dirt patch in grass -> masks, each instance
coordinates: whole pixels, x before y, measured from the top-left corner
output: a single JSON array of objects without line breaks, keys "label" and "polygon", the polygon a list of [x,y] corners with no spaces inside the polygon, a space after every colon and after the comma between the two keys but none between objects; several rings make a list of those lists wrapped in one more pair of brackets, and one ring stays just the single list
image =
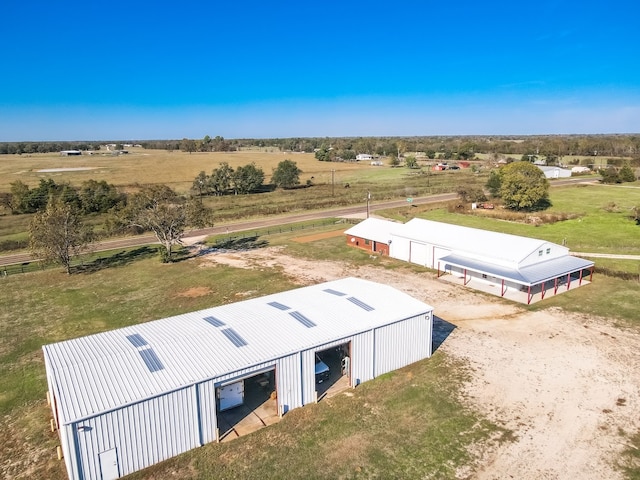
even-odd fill
[{"label": "dirt patch in grass", "polygon": [[325,232],[313,235],[298,237],[292,240],[300,243],[307,243],[328,238],[338,237],[339,236],[344,236],[344,232],[342,229],[340,230]]},{"label": "dirt patch in grass", "polygon": [[209,287],[194,287],[187,290],[181,292],[176,295],[177,297],[192,298],[196,298],[205,296],[213,292]]},{"label": "dirt patch in grass", "polygon": [[241,253],[211,255],[205,259],[210,264],[224,264],[247,268],[278,268],[302,285],[353,276],[388,284],[434,306],[436,315],[454,328],[439,348],[457,362],[464,364],[469,373],[459,400],[512,433],[507,438],[472,445],[470,454],[476,460],[459,468],[459,478],[495,479],[500,478],[536,479],[543,478],[620,479],[624,475],[616,462],[622,457],[626,444],[624,433],[640,429],[640,334],[633,330],[621,329],[602,317],[571,313],[552,307],[530,311],[517,305],[436,279],[431,273],[413,271],[409,268],[384,269],[371,265],[355,266],[333,261],[307,260],[286,255],[282,247],[270,248]]}]

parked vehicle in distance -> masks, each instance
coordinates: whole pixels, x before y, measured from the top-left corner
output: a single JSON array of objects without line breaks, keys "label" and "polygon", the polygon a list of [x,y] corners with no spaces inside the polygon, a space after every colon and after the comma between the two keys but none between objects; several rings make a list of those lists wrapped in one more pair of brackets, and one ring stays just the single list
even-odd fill
[{"label": "parked vehicle in distance", "polygon": [[324,363],[320,357],[316,353],[315,358],[315,373],[316,383],[321,383],[329,378],[330,372],[328,365]]}]

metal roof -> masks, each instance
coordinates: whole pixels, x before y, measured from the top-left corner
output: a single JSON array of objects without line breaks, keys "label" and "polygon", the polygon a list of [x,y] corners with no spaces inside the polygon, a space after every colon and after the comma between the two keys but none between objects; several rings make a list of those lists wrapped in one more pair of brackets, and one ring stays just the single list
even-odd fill
[{"label": "metal roof", "polygon": [[[338,280],[194,312],[43,346],[45,362],[58,403],[61,423],[66,424],[190,385],[227,374],[290,354],[431,311],[432,307],[392,287],[356,278]],[[274,303],[286,308],[274,308]]]},{"label": "metal roof", "polygon": [[391,237],[391,231],[400,224],[387,220],[372,218],[368,218],[350,228],[344,232],[347,235],[355,236],[375,241],[380,243],[389,244]]},{"label": "metal roof", "polygon": [[567,255],[524,267],[514,269],[478,260],[460,255],[452,254],[441,258],[440,262],[462,268],[508,280],[524,285],[529,286],[536,285],[568,274],[574,272],[592,267],[594,263],[583,259]]},{"label": "metal roof", "polygon": [[549,245],[553,245],[555,249],[564,249],[568,253],[567,248],[543,240],[444,223],[415,218],[405,224],[396,226],[392,231],[392,235],[442,246],[460,255],[478,258],[481,262],[490,260],[494,263],[499,263],[503,265],[517,265],[532,253]]}]

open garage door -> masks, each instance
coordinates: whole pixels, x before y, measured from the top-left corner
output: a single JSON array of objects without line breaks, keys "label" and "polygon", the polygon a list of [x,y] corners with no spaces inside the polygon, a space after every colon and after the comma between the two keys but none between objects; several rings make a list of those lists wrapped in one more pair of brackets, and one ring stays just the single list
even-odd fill
[{"label": "open garage door", "polygon": [[351,343],[348,342],[337,346],[317,352],[315,370],[317,399],[320,399],[343,390],[350,386],[351,369],[350,368],[350,353]]}]

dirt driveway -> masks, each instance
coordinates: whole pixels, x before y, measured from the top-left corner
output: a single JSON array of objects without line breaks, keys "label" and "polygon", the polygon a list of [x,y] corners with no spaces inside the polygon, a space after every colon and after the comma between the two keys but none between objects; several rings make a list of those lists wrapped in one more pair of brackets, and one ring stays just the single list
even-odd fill
[{"label": "dirt driveway", "polygon": [[[208,254],[204,262],[222,263],[240,268],[278,267],[302,284],[311,284],[349,276],[355,276],[391,285],[433,306],[436,315],[457,327],[440,347],[448,354],[465,360],[473,372],[472,378],[465,387],[463,401],[514,432],[516,440],[495,447],[479,446],[474,453],[478,460],[473,479],[622,479],[614,464],[625,445],[619,431],[632,432],[640,428],[640,334],[617,329],[604,320],[551,309],[530,313],[521,308],[424,275],[376,267],[374,258],[371,265],[354,269],[341,263],[328,261],[307,261],[287,256],[276,246],[249,252]],[[466,478],[470,473],[460,471],[460,477]]]}]

